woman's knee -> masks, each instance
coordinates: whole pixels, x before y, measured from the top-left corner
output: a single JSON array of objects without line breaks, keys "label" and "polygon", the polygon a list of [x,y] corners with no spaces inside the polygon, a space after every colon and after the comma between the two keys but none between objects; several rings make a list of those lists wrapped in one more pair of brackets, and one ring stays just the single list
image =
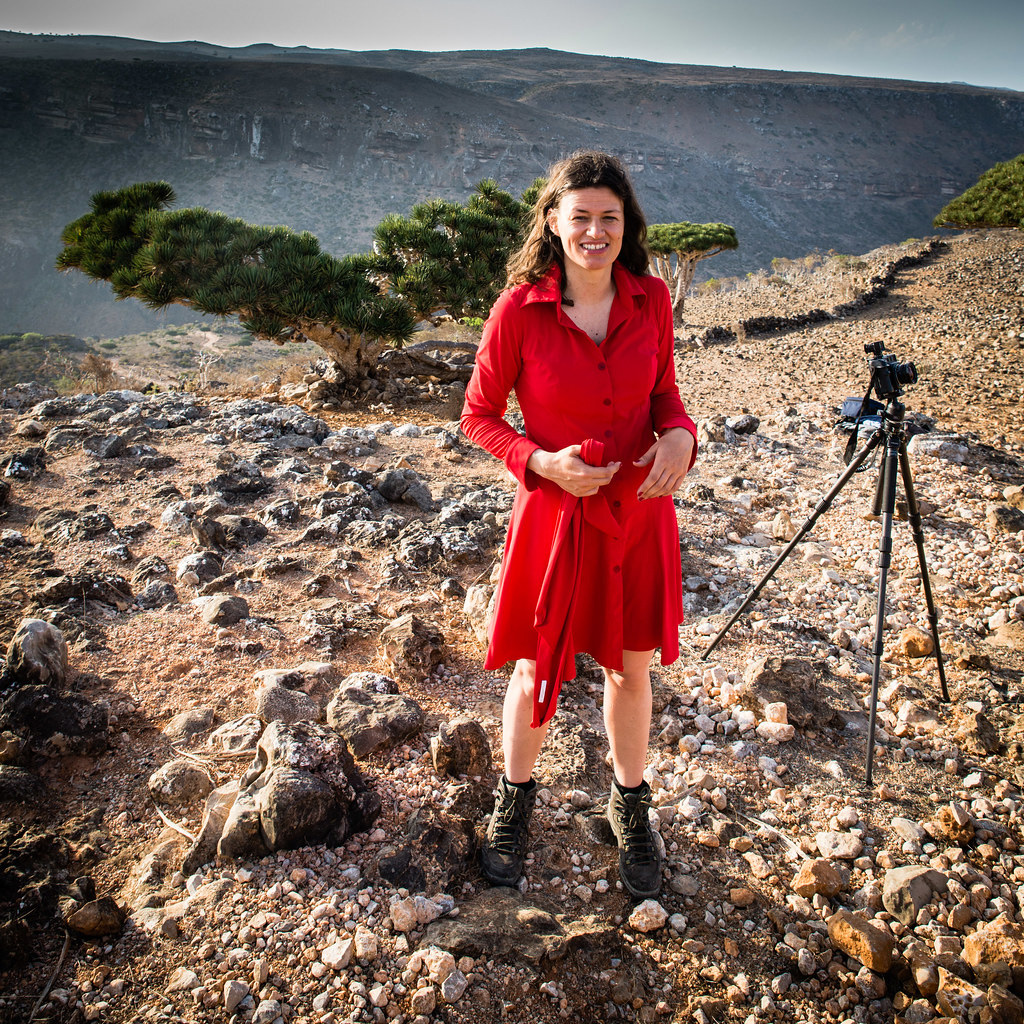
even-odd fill
[{"label": "woman's knee", "polygon": [[646,669],[638,671],[614,671],[605,669],[604,673],[607,686],[613,687],[622,693],[641,693],[650,691],[651,685],[650,674]]},{"label": "woman's knee", "polygon": [[517,663],[509,682],[509,689],[515,691],[524,698],[532,702],[534,696],[536,663],[532,660],[520,659]]},{"label": "woman's knee", "polygon": [[640,692],[650,689],[651,682],[649,668],[654,651],[645,652],[623,651],[623,666],[622,670],[603,669],[606,683],[623,691]]}]

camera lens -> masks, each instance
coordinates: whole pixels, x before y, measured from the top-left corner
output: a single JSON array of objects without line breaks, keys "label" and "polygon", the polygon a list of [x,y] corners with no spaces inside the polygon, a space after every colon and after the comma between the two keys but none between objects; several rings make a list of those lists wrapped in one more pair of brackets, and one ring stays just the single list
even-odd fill
[{"label": "camera lens", "polygon": [[902,385],[908,385],[916,383],[918,379],[918,374],[915,364],[911,362],[897,364],[895,368],[895,373],[897,381]]}]

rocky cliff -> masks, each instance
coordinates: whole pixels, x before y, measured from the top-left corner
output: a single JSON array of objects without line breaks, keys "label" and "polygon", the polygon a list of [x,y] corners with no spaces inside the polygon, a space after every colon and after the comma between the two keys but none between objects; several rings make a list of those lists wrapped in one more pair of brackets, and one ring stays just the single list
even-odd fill
[{"label": "rocky cliff", "polygon": [[1024,150],[1024,94],[970,87],[670,65],[542,51],[452,53],[318,51],[260,46],[234,50],[199,44],[159,44],[94,37],[36,37],[0,32],[0,184],[0,329],[111,333],[143,327],[153,316],[133,304],[116,305],[104,288],[51,270],[62,225],[82,213],[92,192],[142,179],[165,178],[174,184],[183,203],[211,206],[250,220],[311,230],[335,253],[364,249],[379,218],[430,195],[462,198],[477,180],[489,176],[510,189],[522,188],[559,156],[579,146],[599,146],[620,154],[632,169],[651,220],[721,220],[737,226],[740,252],[715,260],[715,274],[749,271],[777,256],[797,256],[817,247],[861,252],[875,245],[929,232],[933,213],[993,163]]}]

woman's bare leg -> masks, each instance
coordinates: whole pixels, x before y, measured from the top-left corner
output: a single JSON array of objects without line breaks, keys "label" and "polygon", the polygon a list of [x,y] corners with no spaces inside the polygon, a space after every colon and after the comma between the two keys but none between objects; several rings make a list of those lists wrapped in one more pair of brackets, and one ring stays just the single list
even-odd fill
[{"label": "woman's bare leg", "polygon": [[522,658],[517,663],[506,692],[503,710],[503,746],[506,778],[513,783],[524,783],[530,780],[534,766],[549,729],[550,720],[539,728],[531,728],[536,662]]},{"label": "woman's bare leg", "polygon": [[654,651],[623,651],[623,671],[605,669],[604,716],[611,752],[615,777],[621,786],[629,788],[642,784],[647,757],[652,710],[652,698],[649,668]]}]

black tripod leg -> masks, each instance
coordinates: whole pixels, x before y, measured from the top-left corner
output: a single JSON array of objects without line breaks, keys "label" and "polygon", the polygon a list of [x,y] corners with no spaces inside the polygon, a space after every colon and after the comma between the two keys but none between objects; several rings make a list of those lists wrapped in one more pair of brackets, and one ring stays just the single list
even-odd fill
[{"label": "black tripod leg", "polygon": [[949,703],[949,697],[939,639],[937,607],[934,600],[927,566],[921,516],[914,491],[910,464],[905,442],[899,448],[899,464],[908,506],[908,515],[920,565],[928,618],[934,640],[935,654],[943,701]]},{"label": "black tripod leg", "polygon": [[872,782],[874,740],[876,728],[877,704],[883,649],[883,637],[885,618],[885,603],[888,572],[891,562],[892,526],[895,503],[896,477],[898,463],[899,437],[891,436],[887,440],[886,452],[883,464],[879,490],[882,496],[882,534],[879,551],[879,574],[877,596],[876,618],[873,648],[873,662],[865,782],[869,787]]},{"label": "black tripod leg", "polygon": [[758,595],[799,542],[808,534],[817,520],[830,506],[842,488],[879,444],[884,436],[883,431],[875,431],[863,449],[852,461],[833,487],[819,502],[810,516],[783,550],[762,578],[744,600],[729,620],[716,635],[709,646],[701,656],[701,660],[706,660],[727,632],[745,610]]}]

